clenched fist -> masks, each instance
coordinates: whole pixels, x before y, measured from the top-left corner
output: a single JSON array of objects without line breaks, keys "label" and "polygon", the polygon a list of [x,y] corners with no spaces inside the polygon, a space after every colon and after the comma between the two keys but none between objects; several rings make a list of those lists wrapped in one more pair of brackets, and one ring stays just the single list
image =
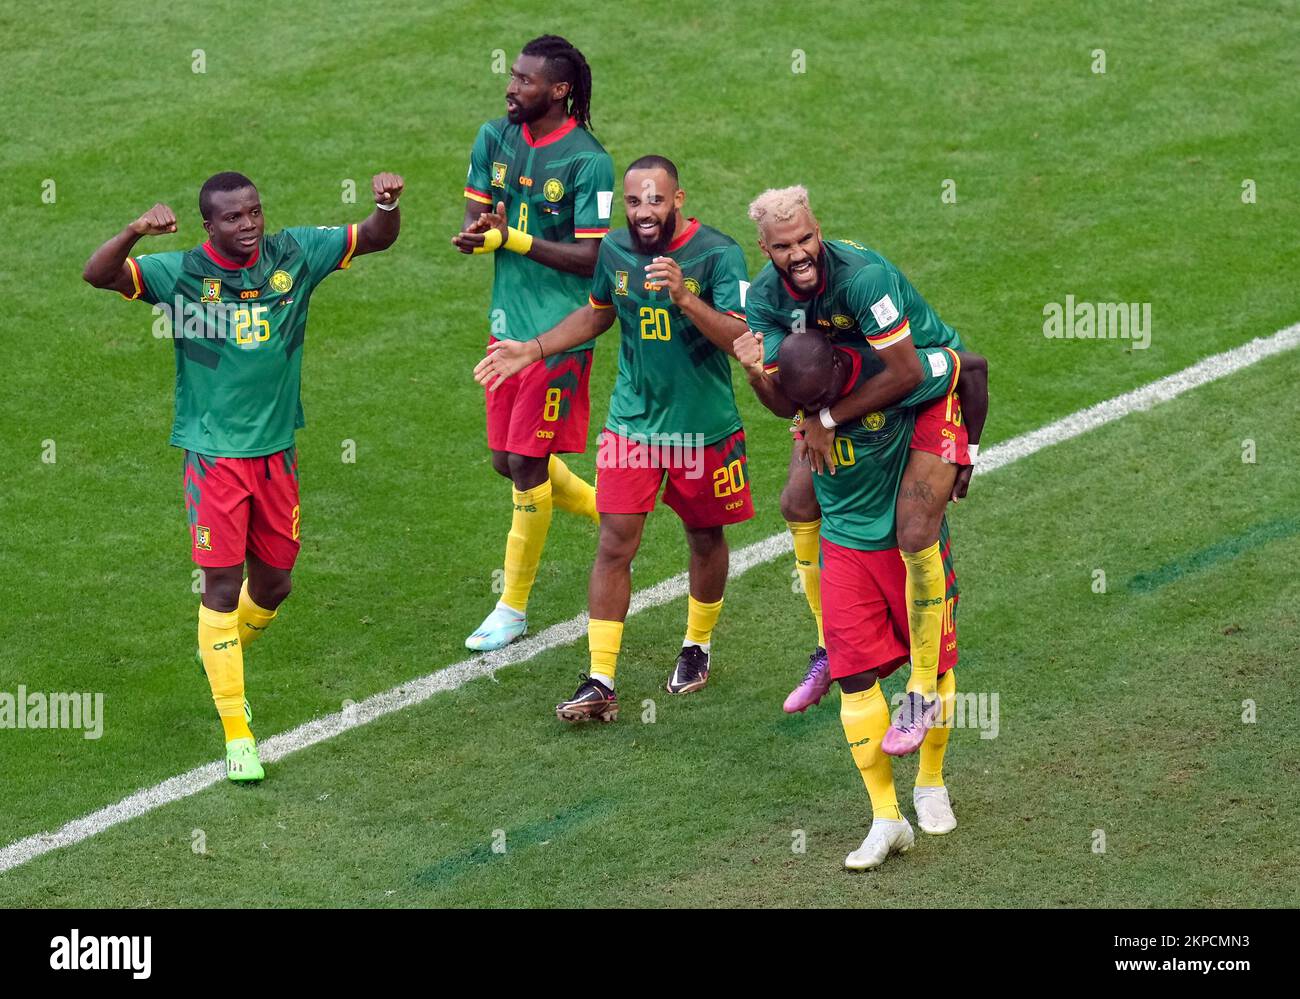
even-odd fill
[{"label": "clenched fist", "polygon": [[138,235],[158,235],[177,232],[176,216],[170,207],[162,203],[158,203],[130,224],[130,228],[134,230]]},{"label": "clenched fist", "polygon": [[757,377],[763,373],[763,335],[747,329],[744,333],[733,342],[733,353],[743,368],[751,375]]},{"label": "clenched fist", "polygon": [[372,179],[372,188],[377,204],[389,205],[395,203],[403,192],[404,186],[404,179],[396,173],[383,172],[375,175]]}]

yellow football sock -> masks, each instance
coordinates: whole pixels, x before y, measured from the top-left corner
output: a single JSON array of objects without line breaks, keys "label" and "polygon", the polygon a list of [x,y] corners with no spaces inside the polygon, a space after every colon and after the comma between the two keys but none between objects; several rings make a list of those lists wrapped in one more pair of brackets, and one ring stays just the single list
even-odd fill
[{"label": "yellow football sock", "polygon": [[588,635],[591,667],[590,673],[600,679],[607,679],[611,685],[615,676],[624,625],[622,621],[613,621],[590,619],[588,625]]},{"label": "yellow football sock", "polygon": [[247,649],[266,630],[277,615],[278,610],[268,610],[258,605],[250,596],[248,579],[245,579],[242,585],[237,612],[239,637],[242,649]]},{"label": "yellow football sock", "polygon": [[220,612],[202,605],[199,610],[198,644],[217,710],[221,719],[227,742],[239,738],[252,738],[244,713],[244,689],[243,656],[239,633],[237,611]]},{"label": "yellow football sock", "polygon": [[717,622],[723,603],[723,599],[710,603],[704,603],[688,595],[688,614],[684,645],[698,645],[707,648],[711,640],[711,633]]},{"label": "yellow football sock", "polygon": [[506,549],[503,592],[501,602],[521,613],[525,613],[552,518],[552,487],[550,481],[546,481],[527,491],[512,489],[514,512]]},{"label": "yellow football sock", "polygon": [[817,625],[819,647],[825,646],[820,587],[819,543],[820,519],[807,522],[786,522],[793,538],[796,567],[806,598]]},{"label": "yellow football sock", "polygon": [[928,732],[920,748],[918,770],[915,787],[944,787],[942,772],[943,762],[950,735],[955,708],[955,670],[951,669],[938,679],[937,691],[941,700],[940,719]]},{"label": "yellow football sock", "polygon": [[901,819],[893,779],[891,759],[881,751],[881,741],[890,724],[889,708],[880,686],[877,682],[869,690],[852,693],[841,691],[841,722],[855,762],[862,776],[871,800],[873,818]]},{"label": "yellow football sock", "polygon": [[919,693],[927,700],[935,699],[945,596],[945,574],[939,546],[938,542],[924,550],[914,553],[901,552],[907,571],[905,596],[907,601],[911,656],[911,671],[906,689],[910,692]]},{"label": "yellow football sock", "polygon": [[566,464],[556,455],[552,454],[549,459],[548,471],[554,506],[562,510],[586,517],[599,524],[599,515],[596,509],[595,490],[593,486],[569,470]]}]

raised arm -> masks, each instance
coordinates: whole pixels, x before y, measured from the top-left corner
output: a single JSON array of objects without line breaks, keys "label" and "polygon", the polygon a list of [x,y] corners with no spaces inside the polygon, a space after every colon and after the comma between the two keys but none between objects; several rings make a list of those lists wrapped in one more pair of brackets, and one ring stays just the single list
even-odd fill
[{"label": "raised arm", "polygon": [[372,188],[375,198],[375,209],[357,228],[357,244],[353,256],[382,251],[390,247],[398,238],[401,222],[398,201],[404,189],[404,180],[399,174],[383,172],[372,177]]},{"label": "raised arm", "polygon": [[127,261],[133,246],[145,235],[159,235],[177,232],[176,214],[166,204],[158,203],[100,246],[89,258],[83,271],[83,279],[94,287],[117,292],[127,297],[133,297],[137,289],[136,278]]}]

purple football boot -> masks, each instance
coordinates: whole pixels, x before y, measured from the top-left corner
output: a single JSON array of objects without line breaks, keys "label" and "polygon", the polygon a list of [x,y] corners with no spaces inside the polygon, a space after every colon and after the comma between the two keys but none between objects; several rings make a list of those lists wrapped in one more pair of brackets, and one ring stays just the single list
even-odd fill
[{"label": "purple football boot", "polygon": [[885,754],[893,756],[906,756],[919,749],[928,731],[938,719],[940,702],[938,697],[926,702],[919,693],[909,691],[893,723],[886,732],[881,743],[881,749]]},{"label": "purple football boot", "polygon": [[810,657],[808,670],[804,678],[786,698],[783,708],[786,713],[799,713],[818,703],[828,691],[832,682],[826,649],[819,646]]}]

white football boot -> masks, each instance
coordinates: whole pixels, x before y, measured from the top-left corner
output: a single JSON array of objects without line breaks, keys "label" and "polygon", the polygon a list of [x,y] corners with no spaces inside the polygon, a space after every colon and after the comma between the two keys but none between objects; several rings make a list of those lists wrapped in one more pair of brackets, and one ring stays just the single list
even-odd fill
[{"label": "white football boot", "polygon": [[941,835],[951,832],[957,825],[946,787],[914,787],[913,799],[919,826],[926,834]]},{"label": "white football boot", "polygon": [[859,848],[847,856],[844,861],[845,868],[858,871],[878,868],[893,853],[906,853],[915,843],[914,832],[906,819],[894,820],[875,818],[872,823],[868,834]]}]

